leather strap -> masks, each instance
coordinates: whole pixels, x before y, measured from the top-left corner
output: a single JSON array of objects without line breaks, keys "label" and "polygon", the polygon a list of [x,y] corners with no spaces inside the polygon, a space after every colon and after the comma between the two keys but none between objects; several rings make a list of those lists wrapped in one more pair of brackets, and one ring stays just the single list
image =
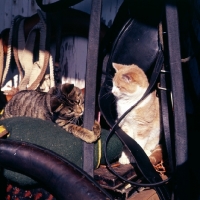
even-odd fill
[{"label": "leather strap", "polygon": [[172,141],[171,136],[173,131],[172,130],[174,126],[173,125],[173,116],[172,112],[171,95],[171,88],[169,84],[170,78],[170,73],[167,69],[166,71],[165,65],[163,65],[163,69],[161,70],[160,77],[160,84],[158,87],[158,88],[160,91],[160,103],[161,107],[162,123],[163,127],[164,139],[166,145],[167,155],[169,163],[169,167],[171,171],[171,173],[174,172],[174,155],[172,147]]},{"label": "leather strap", "polygon": [[[27,38],[27,40],[25,43],[24,31],[23,26],[24,28],[24,20],[22,20],[19,26],[18,41],[18,57],[24,72],[24,76],[19,85],[19,90],[23,90],[27,89],[27,85],[28,85],[33,68],[34,65],[38,66],[37,65],[36,63],[33,63],[33,55],[34,43],[36,36],[36,32],[37,28],[33,28]],[[45,42],[44,40],[43,40],[42,39],[43,47]],[[28,66],[27,64],[28,62]]]},{"label": "leather strap", "polygon": [[174,199],[190,199],[189,194],[190,187],[189,182],[188,151],[187,128],[186,121],[185,100],[184,96],[183,81],[181,65],[180,47],[179,36],[179,29],[177,8],[176,4],[176,0],[166,0],[166,22],[168,39],[169,59],[169,63],[171,74],[172,89],[173,103],[174,125],[175,152],[176,165],[175,174],[176,172],[175,189],[175,194]]},{"label": "leather strap", "polygon": [[[87,61],[86,75],[85,80],[86,80],[85,91],[85,99],[84,118],[83,123],[85,128],[90,129],[93,127],[94,123],[95,110],[96,94],[96,81],[97,73],[98,59],[99,45],[100,23],[101,11],[102,1],[100,0],[93,0],[92,3],[89,32],[88,44]],[[94,155],[93,157],[94,149],[94,145],[85,143],[83,145],[83,168],[86,172],[92,176],[93,176],[94,165],[93,163]]]},{"label": "leather strap", "polygon": [[55,48],[56,48],[55,57],[54,69],[55,83],[56,85],[61,84],[62,80],[61,82],[61,75],[60,58],[60,52],[62,40],[62,32],[63,24],[62,17],[63,13],[61,12],[59,12],[55,15],[57,16],[54,16],[49,13],[47,13],[47,17],[49,15],[50,19],[51,17],[51,22],[55,27],[57,31],[56,31],[55,35],[56,39],[56,43]]},{"label": "leather strap", "polygon": [[3,44],[3,40],[1,36],[0,34],[0,87],[1,85],[3,75],[4,65],[4,59]]},{"label": "leather strap", "polygon": [[16,21],[20,18],[22,17],[18,16],[17,16],[12,20],[11,24],[11,28],[10,28],[8,41],[7,54],[6,58],[5,67],[3,72],[2,83],[1,82],[2,86],[3,86],[7,77],[8,72],[10,68],[11,59],[12,55],[12,45],[13,29],[14,25]]},{"label": "leather strap", "polygon": [[[14,59],[18,69],[19,73],[19,80],[22,80],[24,76],[24,71],[20,62],[18,54],[18,43],[25,44],[24,37],[23,32],[24,34],[24,19],[23,17],[19,17],[18,20],[17,19],[13,25],[13,31],[16,33],[14,34],[13,35],[12,41],[13,45],[12,43],[13,53]],[[19,29],[21,28],[23,29],[20,33]],[[19,33],[21,36],[23,37],[19,37]]]},{"label": "leather strap", "polygon": [[[41,82],[44,76],[48,65],[50,54],[49,50],[50,49],[46,48],[50,46],[46,45],[47,44],[49,43],[49,38],[50,40],[49,34],[51,33],[46,32],[46,34],[42,34],[43,30],[45,33],[46,29],[46,20],[42,12],[41,13],[39,9],[38,12],[38,14],[40,18],[40,20],[39,25],[41,34],[40,35],[40,41],[44,41],[45,43],[44,47],[42,44],[41,44],[39,48],[39,59],[38,64],[40,67],[40,72],[37,77],[38,78],[35,78],[33,82],[29,83],[29,87],[26,89],[30,90],[34,90],[37,89],[37,88]],[[30,82],[32,79],[32,77],[36,77],[35,76],[32,72],[32,76],[30,78]]]},{"label": "leather strap", "polygon": [[[118,125],[123,118],[135,107],[143,100],[145,99],[155,86],[156,83],[162,67],[164,59],[162,51],[159,51],[156,62],[150,81],[149,86],[141,99],[123,114],[118,120],[112,127],[112,129],[108,137],[107,138],[105,146],[105,158],[108,166],[111,171],[116,175],[125,181],[137,186],[150,187],[158,186],[159,184],[159,187],[154,187],[157,192],[161,200],[171,199],[168,191],[165,185],[162,185],[170,180],[170,178],[164,181],[163,182],[161,178],[155,170],[149,160],[149,159],[143,150],[137,142],[130,137],[124,132],[121,129]],[[127,180],[117,174],[112,168],[109,162],[108,162],[106,150],[107,150],[107,145],[110,138],[110,137],[114,132],[117,134],[120,139],[129,150],[134,157],[138,167],[145,178],[150,184],[140,184],[136,182],[130,181]]]}]

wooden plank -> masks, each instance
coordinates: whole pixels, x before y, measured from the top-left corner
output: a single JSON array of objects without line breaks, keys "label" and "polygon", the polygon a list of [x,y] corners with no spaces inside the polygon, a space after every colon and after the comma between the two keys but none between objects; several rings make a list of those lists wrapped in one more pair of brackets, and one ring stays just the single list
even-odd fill
[{"label": "wooden plank", "polygon": [[0,2],[0,20],[1,18],[0,23],[0,33],[4,28],[4,14],[5,2],[6,1],[2,0]]},{"label": "wooden plank", "polygon": [[12,18],[13,18],[18,15],[21,15],[21,13],[19,13],[19,9],[21,2],[22,1],[17,0],[13,0],[12,3],[12,12],[11,10],[12,14]]},{"label": "wooden plank", "polygon": [[91,9],[91,0],[85,0],[81,2],[73,6],[71,6],[75,9],[83,11],[87,13],[90,13]]},{"label": "wooden plank", "polygon": [[144,199],[148,200],[146,199],[151,200],[158,200],[160,199],[157,194],[155,190],[153,189],[148,189],[138,192],[134,193],[134,195],[133,195],[126,200],[146,200]]},{"label": "wooden plank", "polygon": [[32,15],[32,13],[29,13],[27,8],[29,7],[30,1],[28,0],[20,0],[19,7],[19,13],[21,13],[21,15],[26,17],[27,16]]},{"label": "wooden plank", "polygon": [[29,2],[27,9],[28,11],[27,12],[27,16],[30,16],[36,13],[37,13],[37,9],[39,9],[39,6],[38,8],[37,4],[35,0],[28,0]]},{"label": "wooden plank", "polygon": [[[85,84],[84,78],[85,79],[87,48],[87,39],[84,38],[71,36],[72,37],[67,37],[63,39],[63,43],[61,47],[61,66],[63,73],[62,82],[72,82],[77,86],[83,88]],[[27,16],[31,16],[36,13],[39,8],[34,0],[0,0],[0,16],[2,16],[2,20],[0,26],[0,31],[6,28],[10,28],[11,21],[13,16],[20,15]],[[102,20],[109,26],[111,25],[118,9],[121,4],[123,0],[114,0],[106,1],[108,0],[103,0],[102,16]],[[72,7],[85,12],[90,13],[91,5],[91,0],[85,0]],[[55,2],[58,0],[44,0],[43,3],[46,4]],[[51,52],[54,54],[56,52]]]},{"label": "wooden plank", "polygon": [[10,27],[12,19],[13,19],[12,14],[12,0],[6,0],[5,3],[5,8],[4,6],[5,10],[3,11],[4,13],[4,25],[3,29],[8,28]]},{"label": "wooden plank", "polygon": [[85,88],[85,77],[86,61],[87,43],[87,39],[79,37],[66,37],[63,41],[63,42],[61,46],[61,50],[60,63],[62,70],[62,83],[63,83],[67,82],[72,83],[81,88]]},{"label": "wooden plank", "polygon": [[109,27],[111,26],[118,10],[123,1],[124,0],[108,0],[110,1],[106,0],[103,0],[102,15],[102,21]]}]

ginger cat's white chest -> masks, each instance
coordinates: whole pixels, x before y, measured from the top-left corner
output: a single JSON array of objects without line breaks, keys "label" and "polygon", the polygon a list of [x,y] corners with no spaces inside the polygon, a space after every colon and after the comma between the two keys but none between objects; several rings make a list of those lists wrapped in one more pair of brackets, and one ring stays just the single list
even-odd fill
[{"label": "ginger cat's white chest", "polygon": [[[145,99],[138,105],[125,116],[122,120],[119,125],[120,125],[127,134],[134,139],[135,139],[134,131],[135,133],[138,128],[138,125],[143,123],[139,120],[136,120],[138,117],[137,109],[142,107],[146,105],[151,99],[151,95],[150,95]],[[142,90],[138,93],[139,99],[138,97],[134,99],[124,99],[118,100],[117,105],[118,118],[119,118],[130,108],[141,98],[144,92],[144,90]]]},{"label": "ginger cat's white chest", "polygon": [[[146,90],[146,88],[142,88],[138,86],[137,87],[137,88],[135,92],[133,93],[135,94],[128,95],[121,98],[117,100],[117,106],[118,118],[122,116],[127,110],[138,102],[145,92]],[[140,107],[146,104],[150,97],[147,97],[144,101],[140,103],[137,107]],[[133,109],[132,114],[133,116],[135,113]],[[131,114],[130,112],[129,114]]]}]

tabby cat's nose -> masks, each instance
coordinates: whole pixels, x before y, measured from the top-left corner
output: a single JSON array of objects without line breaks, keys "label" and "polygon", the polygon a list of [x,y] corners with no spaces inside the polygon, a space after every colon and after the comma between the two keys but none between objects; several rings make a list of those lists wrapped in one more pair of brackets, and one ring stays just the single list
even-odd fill
[{"label": "tabby cat's nose", "polygon": [[79,115],[83,114],[83,110],[84,109],[80,108],[78,110],[77,108],[77,112]]}]

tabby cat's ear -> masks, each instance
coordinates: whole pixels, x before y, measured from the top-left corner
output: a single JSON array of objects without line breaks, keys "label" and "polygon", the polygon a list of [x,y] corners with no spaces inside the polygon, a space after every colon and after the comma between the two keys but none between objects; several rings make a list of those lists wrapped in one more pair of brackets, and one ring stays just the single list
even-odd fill
[{"label": "tabby cat's ear", "polygon": [[59,98],[51,98],[50,101],[50,105],[52,113],[53,112],[57,112],[55,111],[59,109],[58,108],[62,106],[62,103],[57,99]]},{"label": "tabby cat's ear", "polygon": [[72,84],[66,83],[62,85],[61,90],[61,92],[64,94],[68,94],[66,95],[70,94],[70,93],[73,89],[74,88],[74,84]]},{"label": "tabby cat's ear", "polygon": [[50,95],[54,94],[57,88],[55,87],[53,87],[49,89],[48,94],[50,94]]},{"label": "tabby cat's ear", "polygon": [[82,88],[81,91],[81,92],[84,97],[85,93],[85,88]]},{"label": "tabby cat's ear", "polygon": [[116,72],[120,70],[122,67],[123,69],[123,65],[121,64],[116,63],[112,63],[113,67],[116,71]]}]

